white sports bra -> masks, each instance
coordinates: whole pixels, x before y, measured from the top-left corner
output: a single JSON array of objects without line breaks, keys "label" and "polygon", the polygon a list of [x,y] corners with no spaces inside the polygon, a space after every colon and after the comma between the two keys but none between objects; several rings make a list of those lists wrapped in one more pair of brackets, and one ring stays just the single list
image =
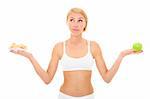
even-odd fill
[{"label": "white sports bra", "polygon": [[66,54],[66,43],[64,40],[63,47],[63,55],[61,59],[61,64],[63,71],[68,71],[83,70],[92,70],[92,66],[94,62],[93,56],[92,55],[90,51],[90,41],[86,41],[88,42],[88,51],[85,56],[84,56],[77,58],[71,57]]}]

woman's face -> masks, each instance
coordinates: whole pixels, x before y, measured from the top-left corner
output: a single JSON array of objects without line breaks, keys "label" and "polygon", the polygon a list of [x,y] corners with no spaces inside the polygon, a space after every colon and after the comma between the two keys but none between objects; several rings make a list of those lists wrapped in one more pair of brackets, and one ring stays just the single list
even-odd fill
[{"label": "woman's face", "polygon": [[86,21],[84,17],[84,16],[79,13],[73,13],[73,12],[69,14],[68,18],[67,22],[68,20],[68,25],[70,30],[72,34],[70,35],[76,36],[81,35],[84,30],[84,29],[86,25]]}]

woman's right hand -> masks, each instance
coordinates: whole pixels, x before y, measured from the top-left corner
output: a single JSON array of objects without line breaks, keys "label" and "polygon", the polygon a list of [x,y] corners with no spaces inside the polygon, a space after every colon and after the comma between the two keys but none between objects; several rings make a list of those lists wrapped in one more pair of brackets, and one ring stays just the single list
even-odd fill
[{"label": "woman's right hand", "polygon": [[29,59],[31,56],[32,58],[32,54],[31,53],[26,51],[26,50],[19,49],[15,50],[16,49],[11,49],[10,52],[12,52],[12,53],[20,55],[25,57]]}]

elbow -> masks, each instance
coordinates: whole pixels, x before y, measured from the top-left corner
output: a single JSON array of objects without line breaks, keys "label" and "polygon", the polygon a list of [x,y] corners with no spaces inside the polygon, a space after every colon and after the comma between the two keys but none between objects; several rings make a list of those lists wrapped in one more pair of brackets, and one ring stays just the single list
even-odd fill
[{"label": "elbow", "polygon": [[52,81],[52,76],[51,78],[48,74],[47,76],[43,78],[44,83],[47,85]]},{"label": "elbow", "polygon": [[112,76],[108,75],[107,71],[105,75],[103,75],[103,79],[108,85],[112,80]]},{"label": "elbow", "polygon": [[108,79],[107,79],[103,80],[108,84],[112,81]]},{"label": "elbow", "polygon": [[43,80],[46,85],[48,85],[51,81],[51,79],[47,79]]},{"label": "elbow", "polygon": [[102,78],[104,79],[103,80],[108,84],[113,80],[107,76],[106,76]]},{"label": "elbow", "polygon": [[47,85],[51,82],[46,81],[43,82]]}]

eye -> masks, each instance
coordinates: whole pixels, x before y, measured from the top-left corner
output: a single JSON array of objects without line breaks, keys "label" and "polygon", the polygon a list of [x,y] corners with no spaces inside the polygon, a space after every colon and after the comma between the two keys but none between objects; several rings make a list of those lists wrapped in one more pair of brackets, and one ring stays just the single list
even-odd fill
[{"label": "eye", "polygon": [[70,22],[73,22],[74,20],[75,19],[70,19]]},{"label": "eye", "polygon": [[82,22],[84,21],[80,19],[79,21],[78,19],[78,22]]}]

